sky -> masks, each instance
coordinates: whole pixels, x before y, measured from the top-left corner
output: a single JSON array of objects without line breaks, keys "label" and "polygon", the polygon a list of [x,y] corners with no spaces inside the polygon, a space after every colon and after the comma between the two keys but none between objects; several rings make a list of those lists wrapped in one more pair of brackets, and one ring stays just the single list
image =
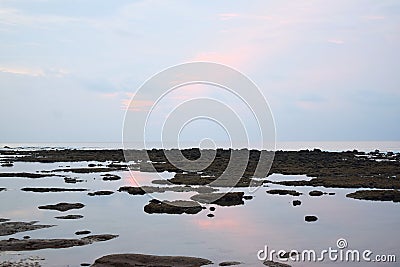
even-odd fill
[{"label": "sky", "polygon": [[[255,83],[267,100],[275,121],[277,141],[400,141],[400,52],[400,2],[396,0],[276,1],[226,1],[160,1],[146,0],[136,1],[118,0],[110,1],[88,0],[0,0],[0,142],[121,142],[125,112],[143,112],[143,107],[149,108],[154,103],[138,102],[137,109],[129,110],[129,101],[145,81],[165,68],[187,62],[206,61],[227,65],[243,73]],[[159,120],[164,119],[166,110],[186,97],[208,97],[220,94],[220,99],[233,109],[238,107],[234,99],[219,92],[217,88],[188,87],[166,98],[162,107],[157,107]],[[226,138],[226,133],[212,121],[194,122],[184,133],[183,139]]]}]

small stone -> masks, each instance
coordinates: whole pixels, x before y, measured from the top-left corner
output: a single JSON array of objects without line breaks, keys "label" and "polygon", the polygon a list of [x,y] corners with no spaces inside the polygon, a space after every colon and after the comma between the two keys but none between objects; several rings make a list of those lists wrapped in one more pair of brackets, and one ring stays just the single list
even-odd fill
[{"label": "small stone", "polygon": [[211,214],[206,214],[208,215],[206,216],[211,218],[215,216],[216,215],[209,213]]},{"label": "small stone", "polygon": [[305,221],[308,222],[314,222],[318,220],[318,218],[316,216],[312,215],[307,215],[309,216],[305,216]]},{"label": "small stone", "polygon": [[209,210],[211,211],[215,211],[216,208],[214,207],[210,207]]},{"label": "small stone", "polygon": [[299,200],[293,200],[293,206],[297,206],[301,205],[301,201]]},{"label": "small stone", "polygon": [[84,231],[79,231],[75,232],[75,235],[86,235],[91,233],[91,231],[87,230],[82,230]]},{"label": "small stone", "polygon": [[225,261],[227,262],[223,262],[219,263],[219,266],[228,266],[239,265],[243,263],[236,261]]}]

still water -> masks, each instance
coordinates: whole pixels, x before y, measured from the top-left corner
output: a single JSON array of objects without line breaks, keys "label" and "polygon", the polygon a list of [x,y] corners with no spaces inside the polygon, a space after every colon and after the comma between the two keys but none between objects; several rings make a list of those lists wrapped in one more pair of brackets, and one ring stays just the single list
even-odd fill
[{"label": "still water", "polygon": [[[78,238],[74,233],[81,230],[89,230],[94,234],[119,234],[118,238],[109,241],[96,243],[87,246],[62,249],[49,249],[27,252],[12,252],[0,253],[0,262],[6,260],[16,260],[32,256],[44,258],[39,263],[44,266],[78,266],[82,263],[93,263],[95,259],[108,254],[121,253],[138,253],[160,255],[194,256],[210,259],[217,265],[223,261],[240,261],[246,266],[264,266],[257,258],[257,252],[265,248],[277,250],[314,250],[318,253],[330,247],[336,249],[336,241],[340,238],[347,239],[348,249],[370,250],[375,254],[394,254],[400,261],[400,203],[363,201],[346,198],[346,194],[356,190],[306,187],[287,187],[276,185],[260,188],[250,194],[249,189],[237,188],[236,191],[244,191],[248,195],[253,195],[253,199],[245,201],[244,205],[228,207],[215,206],[214,218],[206,217],[211,212],[207,209],[195,215],[146,214],[142,209],[152,197],[162,200],[167,199],[188,199],[196,193],[183,193],[171,192],[140,196],[135,196],[117,191],[120,186],[151,185],[151,180],[171,178],[174,174],[165,172],[161,174],[123,171],[111,173],[123,177],[118,181],[103,181],[100,173],[78,174],[61,172],[53,174],[83,179],[82,183],[66,184],[62,176],[36,179],[22,178],[0,178],[0,186],[8,189],[0,193],[0,218],[8,218],[14,221],[37,221],[41,224],[52,224],[56,227],[20,233],[1,237],[1,239],[18,238],[28,235],[32,238]],[[0,172],[32,172],[71,167],[86,167],[88,162],[74,163],[15,163],[14,167],[0,167]],[[90,191],[111,190],[116,193],[109,196],[88,196],[86,192],[37,193],[20,191],[24,187],[45,187],[86,188]],[[80,202],[86,205],[83,209],[64,212],[37,209],[39,205],[55,204],[60,202]],[[274,188],[294,189],[304,194],[298,197],[270,195],[265,191]],[[344,262],[332,262],[328,259],[322,263],[298,262],[288,262],[293,266],[343,266]],[[310,177],[298,176],[271,175],[270,180],[302,180]],[[53,217],[67,214],[82,214],[84,218],[76,220],[58,220]],[[335,192],[334,196],[326,195],[311,198],[307,193],[312,190],[320,190],[326,192]],[[317,215],[318,221],[311,223],[304,222],[305,215]],[[346,263],[352,266],[376,266],[372,263]],[[296,199],[301,200],[302,205],[294,207],[291,202]],[[397,266],[397,263],[385,263],[381,266]]]}]

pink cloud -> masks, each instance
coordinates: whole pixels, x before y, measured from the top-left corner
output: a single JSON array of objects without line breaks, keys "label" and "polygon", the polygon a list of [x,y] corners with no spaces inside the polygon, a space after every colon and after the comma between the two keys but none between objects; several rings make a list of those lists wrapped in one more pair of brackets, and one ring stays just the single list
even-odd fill
[{"label": "pink cloud", "polygon": [[370,15],[366,16],[361,17],[368,20],[381,20],[385,19],[385,16],[377,15]]},{"label": "pink cloud", "polygon": [[344,44],[344,41],[340,39],[329,39],[328,42],[331,43],[339,45]]}]

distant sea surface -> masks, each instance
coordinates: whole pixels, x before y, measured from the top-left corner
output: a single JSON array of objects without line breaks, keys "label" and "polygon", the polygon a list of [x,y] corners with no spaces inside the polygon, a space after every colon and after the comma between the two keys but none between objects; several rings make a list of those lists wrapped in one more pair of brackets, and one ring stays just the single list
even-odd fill
[{"label": "distant sea surface", "polygon": [[[391,151],[396,152],[400,152],[400,141],[306,141],[308,142],[300,141],[292,141],[288,142],[276,142],[276,150],[292,151],[296,151],[304,149],[312,149],[317,148],[326,151],[338,151],[357,150],[367,152],[373,151],[377,149],[384,152]],[[59,148],[94,149],[117,149],[125,147],[121,142],[104,142],[100,143],[92,142],[81,143],[77,142],[65,143],[51,143],[53,142],[46,143],[0,143],[0,149],[6,146],[11,148],[26,149],[52,149]],[[171,148],[172,146],[156,144],[146,144],[147,148]],[[181,148],[199,147],[194,143],[186,143],[181,146]],[[220,147],[230,147],[225,145],[224,145]],[[129,148],[134,147],[136,148],[136,146],[129,146]],[[246,147],[245,145],[239,148]]]}]

